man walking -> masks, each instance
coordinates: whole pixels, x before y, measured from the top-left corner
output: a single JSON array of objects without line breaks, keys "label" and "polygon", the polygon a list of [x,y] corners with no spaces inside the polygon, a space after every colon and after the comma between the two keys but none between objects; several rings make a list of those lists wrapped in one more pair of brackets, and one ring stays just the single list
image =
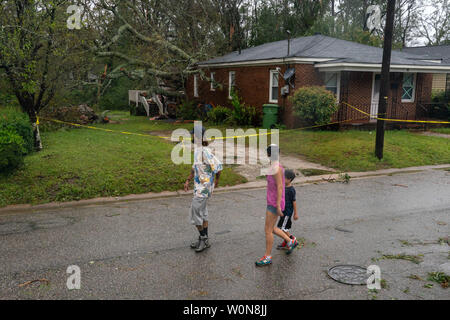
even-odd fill
[{"label": "man walking", "polygon": [[222,164],[216,157],[208,146],[208,142],[204,137],[206,130],[202,127],[196,126],[193,132],[194,136],[193,140],[194,144],[194,162],[189,176],[185,183],[184,189],[187,193],[189,189],[190,180],[194,179],[194,195],[190,209],[191,223],[196,226],[199,233],[198,240],[192,242],[191,247],[197,252],[201,252],[210,246],[208,238],[208,216],[207,201],[212,195],[214,188],[218,186],[221,171],[223,170]]}]

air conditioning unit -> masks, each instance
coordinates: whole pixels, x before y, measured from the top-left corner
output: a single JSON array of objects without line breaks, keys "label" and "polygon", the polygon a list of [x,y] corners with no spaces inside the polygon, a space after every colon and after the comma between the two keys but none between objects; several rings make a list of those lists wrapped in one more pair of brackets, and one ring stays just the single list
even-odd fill
[{"label": "air conditioning unit", "polygon": [[289,94],[290,91],[289,86],[290,85],[287,85],[281,88],[281,95],[285,96]]}]

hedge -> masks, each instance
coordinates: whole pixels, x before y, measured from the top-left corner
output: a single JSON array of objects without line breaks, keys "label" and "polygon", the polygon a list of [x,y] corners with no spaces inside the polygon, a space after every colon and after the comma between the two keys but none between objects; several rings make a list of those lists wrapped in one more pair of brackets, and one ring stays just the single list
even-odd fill
[{"label": "hedge", "polygon": [[5,130],[13,132],[22,137],[26,153],[31,153],[34,149],[34,138],[32,126],[29,119],[28,115],[14,108],[8,107],[10,108],[0,108],[0,130]]},{"label": "hedge", "polygon": [[0,173],[8,172],[16,168],[22,164],[24,156],[26,153],[25,143],[22,137],[16,133],[10,130],[4,129],[0,129]]},{"label": "hedge", "polygon": [[309,125],[321,125],[329,123],[333,114],[337,111],[338,107],[335,95],[323,87],[315,86],[308,87],[304,87],[297,90],[290,99],[291,100],[294,113],[302,120]]}]

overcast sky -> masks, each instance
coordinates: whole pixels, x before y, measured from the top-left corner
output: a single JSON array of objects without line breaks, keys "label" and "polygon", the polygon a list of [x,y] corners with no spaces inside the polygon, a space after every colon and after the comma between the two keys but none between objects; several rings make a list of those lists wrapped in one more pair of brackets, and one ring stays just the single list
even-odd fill
[{"label": "overcast sky", "polygon": [[[430,16],[434,10],[435,6],[434,8],[433,1],[431,0],[423,0],[424,6],[423,5],[424,10],[424,14],[427,16]],[[427,39],[424,37],[420,37],[422,38],[417,37],[412,45],[415,46],[423,46],[427,44]]]}]

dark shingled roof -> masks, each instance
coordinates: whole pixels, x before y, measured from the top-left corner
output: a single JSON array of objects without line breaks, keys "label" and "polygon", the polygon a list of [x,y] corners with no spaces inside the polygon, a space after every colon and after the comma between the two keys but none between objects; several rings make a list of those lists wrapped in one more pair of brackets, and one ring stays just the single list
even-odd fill
[{"label": "dark shingled roof", "polygon": [[[231,63],[262,60],[279,59],[291,57],[302,58],[327,58],[335,60],[328,63],[344,62],[378,64],[382,64],[383,49],[371,46],[321,35],[310,36],[291,39],[290,50],[291,54],[287,57],[287,40],[278,41],[242,50],[240,54],[236,51],[229,54],[199,63],[200,65],[204,65],[222,63]],[[434,62],[427,62],[419,60],[425,58],[411,53],[394,50],[392,50],[391,64],[404,65],[436,66],[442,65]]]},{"label": "dark shingled roof", "polygon": [[411,47],[402,49],[402,51],[410,54],[419,55],[423,58],[424,56],[428,59],[438,59],[436,60],[442,59],[443,64],[450,64],[450,45],[440,45],[438,46],[433,46],[415,47]]}]

